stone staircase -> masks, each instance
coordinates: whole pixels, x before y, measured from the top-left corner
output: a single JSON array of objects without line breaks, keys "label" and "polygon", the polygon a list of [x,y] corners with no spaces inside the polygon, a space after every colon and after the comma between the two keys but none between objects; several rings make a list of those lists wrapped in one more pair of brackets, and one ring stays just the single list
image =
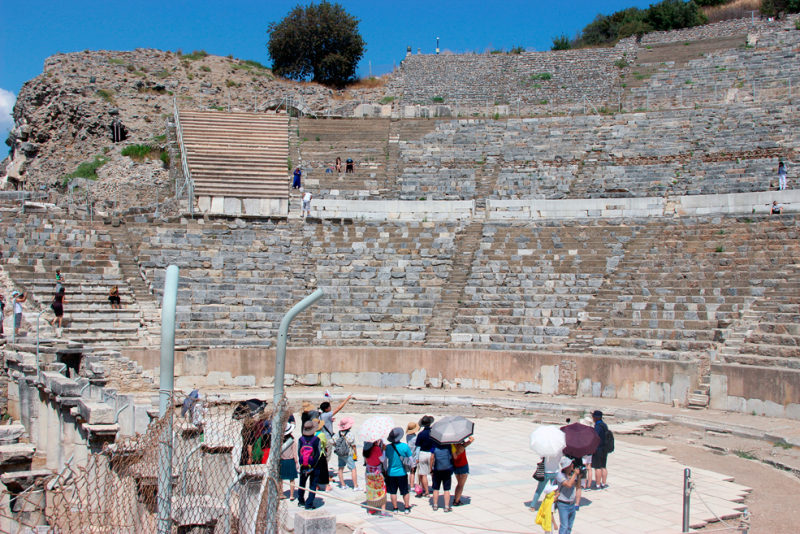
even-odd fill
[{"label": "stone staircase", "polygon": [[459,244],[459,248],[454,257],[451,270],[441,293],[441,297],[433,309],[433,315],[425,339],[427,346],[445,348],[451,340],[451,334],[455,317],[462,304],[462,300],[466,300],[466,289],[475,253],[480,245],[482,234],[482,222],[472,221],[464,228],[458,231],[456,238]]},{"label": "stone staircase", "polygon": [[195,197],[286,198],[287,183],[286,170],[288,139],[288,123],[285,115],[230,113],[212,111],[200,112],[184,110],[180,112],[180,121],[187,161],[194,183]]}]

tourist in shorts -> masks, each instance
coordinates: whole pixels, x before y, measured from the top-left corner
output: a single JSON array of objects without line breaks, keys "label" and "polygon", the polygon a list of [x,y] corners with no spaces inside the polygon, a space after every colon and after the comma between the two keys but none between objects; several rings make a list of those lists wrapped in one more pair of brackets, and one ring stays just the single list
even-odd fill
[{"label": "tourist in shorts", "polygon": [[451,449],[451,445],[444,445],[436,444],[431,455],[432,482],[433,488],[433,503],[432,507],[434,511],[438,511],[438,500],[440,486],[444,491],[444,512],[451,512],[452,510],[450,503],[450,493],[453,471],[453,461]]},{"label": "tourist in shorts", "polygon": [[462,443],[453,445],[452,449],[454,472],[457,484],[454,494],[453,506],[462,506],[461,498],[469,472],[469,466],[466,452],[466,448],[474,442],[474,438],[471,436]]},{"label": "tourist in shorts", "polygon": [[304,218],[310,216],[311,202],[313,195],[309,191],[305,191],[302,198],[302,217]]},{"label": "tourist in shorts", "polygon": [[343,490],[346,486],[344,482],[344,471],[346,467],[351,472],[353,491],[363,491],[358,485],[357,471],[356,467],[357,453],[355,437],[351,430],[354,424],[353,417],[345,417],[338,423],[339,431],[333,440],[334,444],[334,451],[338,459],[338,466],[339,488]]},{"label": "tourist in shorts", "polygon": [[411,509],[410,502],[408,475],[403,463],[403,458],[412,458],[412,453],[407,444],[402,441],[404,433],[401,427],[396,427],[389,433],[388,440],[389,444],[385,447],[385,451],[387,468],[387,477],[386,482],[387,492],[391,497],[393,511],[398,511],[397,506],[397,492],[399,491],[403,498],[405,508],[404,510],[405,514],[409,514]]},{"label": "tourist in shorts", "polygon": [[418,448],[416,447],[417,433],[420,428],[419,424],[416,422],[411,422],[407,424],[406,435],[406,443],[411,451],[413,460],[413,466],[408,472],[410,488],[414,489],[415,485],[418,459]]},{"label": "tourist in shorts", "polygon": [[426,498],[430,496],[428,477],[431,473],[431,454],[436,444],[430,437],[431,426],[434,422],[434,417],[426,415],[418,423],[423,429],[417,434],[416,445],[418,452],[417,474],[423,493],[419,496]]},{"label": "tourist in shorts", "polygon": [[597,409],[592,415],[594,422],[594,428],[601,440],[596,451],[592,456],[592,467],[595,471],[595,484],[597,490],[603,490],[607,489],[607,454],[605,451],[606,442],[605,437],[608,428],[606,424],[602,419],[603,413]]},{"label": "tourist in shorts", "polygon": [[115,285],[110,289],[108,299],[111,305],[111,309],[121,309],[121,300],[119,294],[118,286]]}]

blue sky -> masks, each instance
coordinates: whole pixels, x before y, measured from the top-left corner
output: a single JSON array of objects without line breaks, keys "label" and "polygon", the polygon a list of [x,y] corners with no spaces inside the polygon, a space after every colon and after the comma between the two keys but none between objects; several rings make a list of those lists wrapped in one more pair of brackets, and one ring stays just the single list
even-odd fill
[{"label": "blue sky", "polygon": [[[58,52],[71,52],[85,50],[129,50],[139,47],[189,51],[201,48],[216,55],[232,55],[242,59],[254,59],[269,65],[265,44],[267,23],[280,20],[298,1],[224,1],[83,0],[36,1],[0,0],[2,28],[0,32],[0,131],[7,127],[7,106],[24,82],[41,73],[45,58]],[[441,49],[460,52],[517,46],[538,50],[548,50],[553,36],[565,33],[571,36],[600,13],[609,13],[630,6],[647,7],[654,0],[568,0],[495,2],[462,0],[384,2],[354,0],[340,2],[348,12],[360,19],[360,30],[367,44],[367,50],[359,70],[359,75],[366,75],[371,60],[374,74],[387,72],[404,58],[406,46],[412,46],[414,52],[433,53],[439,36]]]}]

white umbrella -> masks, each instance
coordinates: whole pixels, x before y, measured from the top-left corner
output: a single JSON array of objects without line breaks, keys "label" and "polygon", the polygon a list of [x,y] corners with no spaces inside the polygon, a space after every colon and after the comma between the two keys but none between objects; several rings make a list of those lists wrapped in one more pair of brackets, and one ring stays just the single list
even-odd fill
[{"label": "white umbrella", "polygon": [[564,432],[555,426],[541,426],[530,434],[530,449],[541,457],[548,456],[560,455],[566,446],[566,440]]},{"label": "white umbrella", "polygon": [[363,423],[359,429],[357,434],[360,439],[366,443],[370,443],[380,440],[386,439],[391,431],[396,426],[392,418],[388,416],[374,416]]}]

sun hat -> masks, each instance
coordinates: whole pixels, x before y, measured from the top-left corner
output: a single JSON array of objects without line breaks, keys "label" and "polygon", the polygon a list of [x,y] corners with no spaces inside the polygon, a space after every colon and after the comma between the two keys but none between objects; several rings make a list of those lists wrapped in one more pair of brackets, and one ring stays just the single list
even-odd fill
[{"label": "sun hat", "polygon": [[592,417],[602,418],[603,414],[603,412],[599,410],[595,410],[592,415],[594,416]]},{"label": "sun hat", "polygon": [[411,422],[407,424],[406,434],[412,435],[415,434],[419,431],[420,427],[418,423],[414,422]]},{"label": "sun hat", "polygon": [[309,402],[307,401],[303,401],[302,404],[302,412],[308,412],[313,409],[313,405]]},{"label": "sun hat", "polygon": [[571,459],[567,457],[562,457],[559,463],[559,470],[563,470],[569,466],[573,463]]},{"label": "sun hat", "polygon": [[354,423],[354,419],[351,417],[344,417],[339,421],[338,425],[340,430],[344,431],[349,429],[353,427]]},{"label": "sun hat", "polygon": [[303,432],[302,432],[304,436],[313,436],[317,430],[317,424],[316,424],[312,421],[306,421],[304,425],[303,426]]},{"label": "sun hat", "polygon": [[434,418],[431,416],[427,415],[423,417],[422,417],[419,423],[420,425],[421,426],[426,427],[432,425],[434,422]]},{"label": "sun hat", "polygon": [[404,433],[402,427],[395,427],[390,432],[387,439],[389,443],[399,443]]},{"label": "sun hat", "polygon": [[284,435],[288,435],[292,433],[293,432],[295,428],[295,424],[291,422],[288,422],[285,428]]},{"label": "sun hat", "polygon": [[317,418],[310,420],[313,422],[317,425],[316,431],[319,431],[323,429],[325,422]]},{"label": "sun hat", "polygon": [[20,294],[19,292],[15,290],[15,291],[12,292],[11,296],[14,297]]}]

